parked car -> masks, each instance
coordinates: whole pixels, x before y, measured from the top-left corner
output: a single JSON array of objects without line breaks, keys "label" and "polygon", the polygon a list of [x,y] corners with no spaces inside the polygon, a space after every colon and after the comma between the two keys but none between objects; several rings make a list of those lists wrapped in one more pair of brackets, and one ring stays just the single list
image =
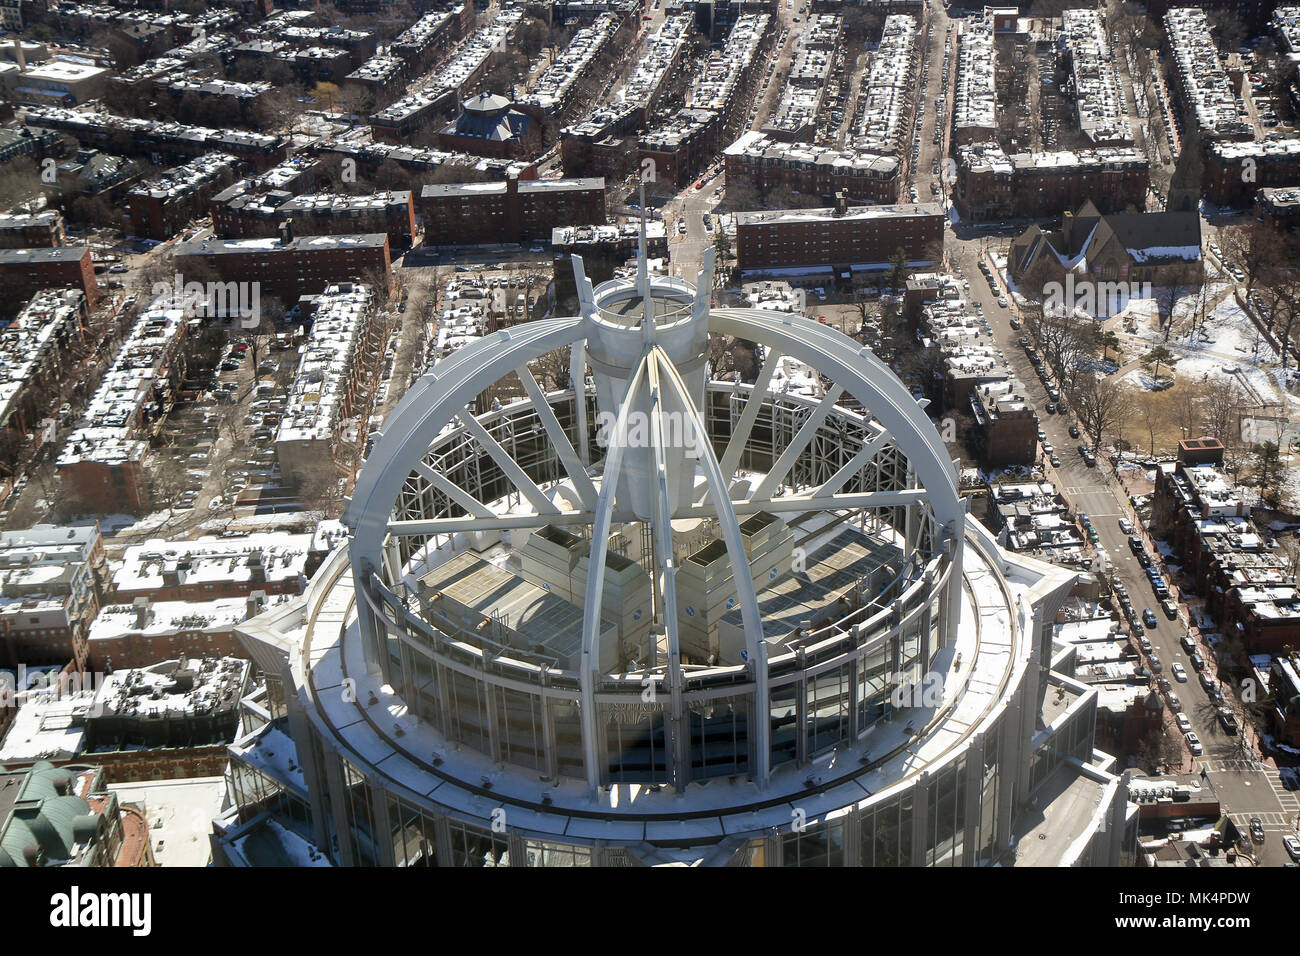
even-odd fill
[{"label": "parked car", "polygon": [[1128,535],[1132,535],[1134,531],[1134,528],[1131,522],[1126,518],[1120,517],[1117,522],[1121,533]]},{"label": "parked car", "polygon": [[1177,605],[1170,599],[1166,599],[1161,602],[1161,606],[1166,616],[1171,620],[1177,620],[1178,614]]},{"label": "parked car", "polygon": [[1135,555],[1143,553],[1143,543],[1140,537],[1136,535],[1130,535],[1128,538],[1128,544]]},{"label": "parked car", "polygon": [[1204,751],[1197,735],[1193,731],[1188,731],[1183,735],[1193,756],[1201,756]]},{"label": "parked car", "polygon": [[1231,710],[1225,707],[1220,707],[1217,712],[1217,716],[1220,724],[1226,733],[1231,735],[1235,735],[1239,729],[1236,717]]},{"label": "parked car", "polygon": [[1288,834],[1283,837],[1283,844],[1289,856],[1295,861],[1300,862],[1300,839],[1293,835]]},{"label": "parked car", "polygon": [[1199,652],[1194,651],[1189,655],[1189,659],[1194,669],[1201,673],[1205,668],[1205,663],[1204,659]]},{"label": "parked car", "polygon": [[1175,716],[1176,723],[1180,731],[1184,733],[1191,732],[1192,728],[1190,721],[1186,714],[1182,712],[1178,712]]}]

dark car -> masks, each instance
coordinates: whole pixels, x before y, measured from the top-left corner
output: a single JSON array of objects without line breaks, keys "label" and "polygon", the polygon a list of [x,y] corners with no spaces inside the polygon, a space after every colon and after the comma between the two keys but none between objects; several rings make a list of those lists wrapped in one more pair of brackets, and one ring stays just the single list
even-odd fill
[{"label": "dark car", "polygon": [[1068,430],[1068,432],[1071,438],[1076,439],[1080,437],[1080,431],[1078,427],[1074,425],[1071,425]]},{"label": "dark car", "polygon": [[1143,610],[1142,619],[1146,627],[1154,629],[1157,625],[1158,621],[1154,612],[1150,607]]},{"label": "dark car", "polygon": [[1045,411],[1049,414],[1056,414],[1056,407],[1055,403],[1049,401],[1045,407]]},{"label": "dark car", "polygon": [[1130,547],[1134,554],[1140,554],[1143,550],[1143,543],[1140,537],[1136,535],[1130,535],[1127,540]]},{"label": "dark car", "polygon": [[1194,651],[1189,656],[1189,660],[1195,670],[1199,672],[1203,671],[1205,667],[1205,662],[1203,657],[1198,651]]},{"label": "dark car", "polygon": [[1226,733],[1234,735],[1238,732],[1238,722],[1233,712],[1225,707],[1218,710],[1217,714],[1219,722]]},{"label": "dark car", "polygon": [[1176,620],[1178,616],[1177,606],[1171,599],[1162,600],[1161,606],[1166,616],[1171,620]]},{"label": "dark car", "polygon": [[1259,817],[1252,817],[1249,823],[1250,835],[1253,842],[1257,844],[1263,844],[1265,841],[1265,834],[1263,829],[1262,822]]}]

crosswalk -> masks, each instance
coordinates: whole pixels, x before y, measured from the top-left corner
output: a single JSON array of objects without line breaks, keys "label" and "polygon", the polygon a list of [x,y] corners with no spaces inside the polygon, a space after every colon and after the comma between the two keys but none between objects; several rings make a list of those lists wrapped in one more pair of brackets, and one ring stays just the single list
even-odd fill
[{"label": "crosswalk", "polygon": [[1240,831],[1248,833],[1250,820],[1255,817],[1259,818],[1265,830],[1292,831],[1295,819],[1295,814],[1289,815],[1281,812],[1263,811],[1254,811],[1250,812],[1234,812],[1229,814],[1230,818]]},{"label": "crosswalk", "polygon": [[1293,820],[1300,815],[1300,794],[1286,789],[1279,773],[1269,773],[1268,778],[1269,784],[1283,809]]},{"label": "crosswalk", "polygon": [[1237,773],[1246,773],[1250,772],[1269,773],[1269,768],[1265,764],[1251,759],[1243,758],[1227,758],[1225,759],[1214,759],[1202,761],[1204,768],[1210,772]]}]

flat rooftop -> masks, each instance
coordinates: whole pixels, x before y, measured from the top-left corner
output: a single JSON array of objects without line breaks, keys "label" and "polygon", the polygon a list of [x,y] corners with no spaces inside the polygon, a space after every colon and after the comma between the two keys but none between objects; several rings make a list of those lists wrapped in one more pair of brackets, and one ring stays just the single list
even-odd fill
[{"label": "flat rooftop", "polygon": [[[470,552],[462,552],[418,579],[421,586],[419,601],[429,615],[435,595],[439,593],[489,619],[501,620],[510,631],[527,634],[532,646],[518,649],[544,656],[554,657],[565,669],[576,668],[581,651],[583,608],[533,584],[521,577],[487,562]],[[610,632],[614,625],[606,623],[601,630]]]}]

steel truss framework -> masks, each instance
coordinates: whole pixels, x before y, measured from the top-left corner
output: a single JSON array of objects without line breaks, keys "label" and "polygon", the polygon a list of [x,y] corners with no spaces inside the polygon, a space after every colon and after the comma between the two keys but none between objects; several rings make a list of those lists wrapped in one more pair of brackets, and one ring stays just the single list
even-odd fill
[{"label": "steel truss framework", "polygon": [[[746,774],[764,788],[774,765],[807,758],[860,735],[887,711],[892,682],[925,669],[958,614],[964,509],[956,493],[955,471],[933,427],[901,383],[867,350],[818,322],[763,310],[710,308],[711,261],[696,289],[679,280],[616,280],[593,290],[576,262],[583,315],[528,323],[456,352],[416,384],[386,423],[347,512],[359,619],[368,664],[447,737],[547,777],[584,777],[592,792],[613,781],[685,786],[716,776]],[[746,643],[741,661],[705,666],[682,661],[674,571],[682,557],[671,522],[690,517],[707,519],[724,542],[733,568],[749,567],[739,520],[760,511],[792,520],[817,514],[849,515],[901,543],[905,561],[872,598],[843,619],[768,653],[754,580],[747,574],[733,575]],[[452,536],[533,529],[557,525],[591,538],[578,671],[485,641],[471,643],[432,625],[405,585],[412,560]],[[602,674],[595,664],[606,556],[618,525],[634,520],[648,527],[655,624],[667,653],[636,674]],[[710,333],[759,343],[767,352],[754,386],[703,382],[695,352]],[[559,348],[570,348],[575,381],[593,380],[586,389],[545,395],[529,370],[529,361]],[[665,419],[667,409],[684,414],[704,441],[685,498]],[[782,355],[811,366],[832,383],[821,400],[769,391]],[[508,375],[517,375],[528,398],[475,418],[465,408],[481,391]],[[629,420],[637,410],[650,410],[649,449],[631,442]],[[594,422],[601,399],[616,420],[603,450],[596,448]],[[850,395],[867,414],[835,404]],[[629,303],[644,314],[628,321]]]}]

